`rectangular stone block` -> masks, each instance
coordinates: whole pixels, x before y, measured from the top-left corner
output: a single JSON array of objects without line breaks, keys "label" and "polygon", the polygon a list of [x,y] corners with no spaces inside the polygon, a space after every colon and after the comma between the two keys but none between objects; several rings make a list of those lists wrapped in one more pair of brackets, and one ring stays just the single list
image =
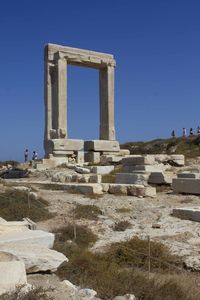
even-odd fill
[{"label": "rectangular stone block", "polygon": [[196,173],[186,172],[181,172],[183,173],[178,173],[177,176],[179,178],[190,178],[199,179],[200,177],[200,173]]},{"label": "rectangular stone block", "polygon": [[93,174],[95,175],[90,175],[89,180],[90,183],[101,183],[102,181],[102,175],[98,174]]},{"label": "rectangular stone block", "polygon": [[83,151],[84,149],[84,142],[83,140],[73,139],[50,139],[52,140],[45,141],[45,149],[49,148],[48,149],[48,152],[51,153],[53,153],[53,151]]},{"label": "rectangular stone block", "polygon": [[155,184],[171,184],[172,182],[172,177],[171,177],[168,175],[162,172],[152,172],[149,177],[148,182],[148,183]]},{"label": "rectangular stone block", "polygon": [[120,150],[119,143],[118,141],[100,140],[94,140],[90,141],[85,141],[84,145],[85,151],[96,151],[101,152],[106,151],[119,152]]},{"label": "rectangular stone block", "polygon": [[100,161],[100,152],[97,152],[92,151],[85,153],[85,161],[88,162],[96,164],[97,162],[97,165]]},{"label": "rectangular stone block", "polygon": [[96,166],[90,167],[91,172],[94,173],[103,175],[104,174],[108,174],[114,170],[114,166],[110,165],[112,166]]},{"label": "rectangular stone block", "polygon": [[153,155],[148,155],[144,156],[132,156],[126,157],[122,159],[122,165],[133,165],[131,166],[138,165],[151,165],[155,163],[155,160]]},{"label": "rectangular stone block", "polygon": [[135,166],[129,165],[131,166],[127,165],[124,165],[122,169],[122,172],[126,173],[130,173],[138,171],[153,172],[162,172],[164,168],[160,165],[133,165]]},{"label": "rectangular stone block", "polygon": [[126,195],[127,195],[127,185],[121,184],[109,184],[109,188],[108,192],[111,194]]},{"label": "rectangular stone block", "polygon": [[197,207],[192,207],[194,208],[188,207],[184,207],[186,208],[177,208],[173,209],[173,216],[183,219],[189,220],[197,222],[200,222],[200,209]]},{"label": "rectangular stone block", "polygon": [[117,173],[116,176],[115,183],[133,184],[147,184],[147,182],[149,175],[144,174],[124,173]]},{"label": "rectangular stone block", "polygon": [[130,155],[130,150],[126,149],[120,149],[120,153],[118,153],[122,156]]},{"label": "rectangular stone block", "polygon": [[200,179],[184,178],[177,178],[172,180],[172,187],[174,192],[177,193],[194,194],[200,195]]}]

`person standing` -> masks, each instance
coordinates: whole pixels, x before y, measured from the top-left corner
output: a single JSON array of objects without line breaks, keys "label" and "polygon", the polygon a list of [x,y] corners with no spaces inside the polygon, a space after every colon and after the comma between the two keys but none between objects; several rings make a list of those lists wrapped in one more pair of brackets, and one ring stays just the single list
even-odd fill
[{"label": "person standing", "polygon": [[186,137],[186,128],[183,128],[183,137]]},{"label": "person standing", "polygon": [[37,160],[38,156],[37,152],[35,151],[33,151],[32,160]]},{"label": "person standing", "polygon": [[24,162],[27,163],[28,159],[28,150],[27,148],[24,152]]},{"label": "person standing", "polygon": [[190,128],[190,135],[191,137],[194,133],[193,132],[193,128]]},{"label": "person standing", "polygon": [[173,137],[171,138],[175,138],[175,130],[172,130],[171,136]]},{"label": "person standing", "polygon": [[200,132],[200,126],[198,126],[197,129],[197,133],[199,136]]}]

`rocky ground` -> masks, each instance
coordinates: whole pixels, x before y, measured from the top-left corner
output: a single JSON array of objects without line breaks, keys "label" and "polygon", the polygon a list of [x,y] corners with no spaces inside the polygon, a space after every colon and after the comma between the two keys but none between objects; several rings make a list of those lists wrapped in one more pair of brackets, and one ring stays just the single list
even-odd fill
[{"label": "rocky ground", "polygon": [[[103,212],[99,215],[98,220],[77,219],[76,224],[86,225],[98,236],[98,240],[93,246],[91,250],[95,252],[101,252],[105,250],[108,245],[117,242],[125,241],[135,236],[146,240],[149,235],[151,241],[160,241],[169,247],[171,253],[184,257],[185,265],[194,270],[200,271],[200,256],[199,252],[200,238],[200,223],[187,220],[183,220],[172,216],[172,209],[178,207],[199,207],[200,203],[200,196],[186,195],[175,195],[170,188],[162,188],[157,190],[157,196],[153,198],[140,198],[132,196],[125,196],[106,194],[95,196],[89,196],[58,190],[42,189],[35,187],[35,191],[39,196],[48,201],[49,205],[48,210],[56,216],[46,221],[41,221],[37,223],[37,229],[41,229],[50,232],[73,221],[73,209],[77,204],[88,205],[95,205]],[[71,299],[78,299],[78,296],[71,291],[65,284],[61,283],[56,275],[44,274],[36,274],[32,275],[28,275],[28,282],[37,286],[41,285],[48,289],[53,296],[58,300]],[[30,182],[36,179],[47,182],[55,171],[39,172],[35,171],[29,179],[25,179]],[[128,221],[132,226],[124,231],[113,231],[114,225],[120,221]],[[190,159],[182,170],[192,170],[196,169],[200,159]],[[4,185],[0,185],[1,191],[5,189]],[[73,172],[69,170],[70,175]]]}]

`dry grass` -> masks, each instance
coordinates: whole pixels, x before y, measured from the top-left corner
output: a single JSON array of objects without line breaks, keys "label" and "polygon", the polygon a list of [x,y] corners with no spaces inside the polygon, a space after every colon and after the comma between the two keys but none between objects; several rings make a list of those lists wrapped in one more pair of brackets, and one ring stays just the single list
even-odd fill
[{"label": "dry grass", "polygon": [[113,228],[114,231],[125,231],[127,229],[132,227],[132,225],[129,221],[125,220],[124,221],[120,221],[116,223],[115,224]]},{"label": "dry grass", "polygon": [[[36,222],[48,219],[54,216],[50,213],[47,208],[48,204],[48,202],[41,198],[37,200],[31,198],[29,203],[28,200],[28,196],[26,192],[17,191],[13,190],[7,190],[6,192],[2,193],[0,193],[0,216],[8,221],[17,221],[21,220],[26,217],[28,217],[32,220]],[[30,202],[30,207],[29,205]]]},{"label": "dry grass", "polygon": [[115,210],[117,213],[130,213],[131,211],[131,209],[130,208],[122,207],[123,208],[119,208]]},{"label": "dry grass", "polygon": [[9,293],[7,293],[0,295],[0,300],[54,300],[55,298],[51,296],[48,295],[46,290],[45,290],[41,287],[33,289],[32,289],[28,292],[25,294],[24,295],[21,291],[20,293],[20,286],[16,291]]},{"label": "dry grass", "polygon": [[85,219],[94,220],[98,220],[98,216],[102,214],[102,212],[97,206],[93,205],[82,205],[78,204],[75,208],[74,212],[76,220],[77,219],[81,219],[81,218]]}]

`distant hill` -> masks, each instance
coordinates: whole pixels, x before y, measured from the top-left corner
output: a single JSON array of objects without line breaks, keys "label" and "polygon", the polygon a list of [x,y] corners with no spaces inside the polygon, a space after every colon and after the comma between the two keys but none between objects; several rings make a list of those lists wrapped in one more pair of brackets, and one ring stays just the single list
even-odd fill
[{"label": "distant hill", "polygon": [[196,135],[194,136],[190,136],[185,138],[181,137],[180,138],[160,139],[156,139],[151,141],[143,142],[128,142],[119,146],[124,149],[129,149],[131,154],[184,154],[186,157],[191,158],[198,156],[200,156],[200,135]]}]

